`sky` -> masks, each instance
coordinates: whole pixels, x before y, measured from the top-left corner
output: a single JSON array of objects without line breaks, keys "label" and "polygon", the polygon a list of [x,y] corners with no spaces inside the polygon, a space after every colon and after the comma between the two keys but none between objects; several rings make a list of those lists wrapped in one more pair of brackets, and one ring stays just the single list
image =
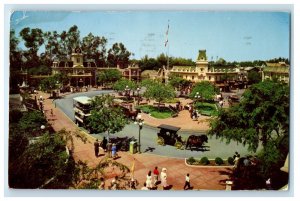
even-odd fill
[{"label": "sky", "polygon": [[[221,57],[227,61],[243,61],[266,60],[278,57],[290,58],[290,13],[286,12],[261,12],[237,11],[233,12],[225,11],[142,11],[91,11],[87,12],[29,11],[25,12],[21,11],[15,11],[11,16],[11,26],[18,34],[24,27],[36,28],[40,28],[44,31],[56,31],[60,33],[64,30],[68,30],[71,26],[77,25],[80,31],[81,38],[91,33],[98,36],[103,36],[108,39],[107,50],[116,42],[122,42],[130,52],[135,53],[130,59],[139,59],[147,55],[150,57],[155,57],[162,53],[172,56],[196,60],[199,50],[206,49],[208,60],[216,60]],[[165,42],[168,38],[168,44],[165,48]],[[166,34],[169,25],[168,37]]]}]

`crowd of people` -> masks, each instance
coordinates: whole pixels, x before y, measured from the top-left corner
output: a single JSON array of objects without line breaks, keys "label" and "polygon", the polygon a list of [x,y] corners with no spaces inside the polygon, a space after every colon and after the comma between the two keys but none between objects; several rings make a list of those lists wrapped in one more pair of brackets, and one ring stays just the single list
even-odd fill
[{"label": "crowd of people", "polygon": [[[137,187],[139,183],[137,180],[132,177],[130,181],[128,182],[128,186],[130,190],[159,190],[159,186],[161,186],[161,190],[168,190],[172,188],[172,185],[169,185],[168,182],[167,170],[166,168],[162,168],[160,173],[157,166],[155,167],[152,173],[151,169],[147,174],[145,178],[145,182],[143,182],[143,184],[140,189],[137,188]],[[119,176],[115,176],[110,182],[110,184],[107,188],[107,189],[112,190],[119,190],[120,188],[120,178],[117,177]],[[184,179],[185,179],[185,184],[184,182],[183,190],[188,190],[192,189],[190,182],[190,177],[189,173],[187,173]],[[102,190],[106,190],[103,176],[100,180],[99,189]]]}]

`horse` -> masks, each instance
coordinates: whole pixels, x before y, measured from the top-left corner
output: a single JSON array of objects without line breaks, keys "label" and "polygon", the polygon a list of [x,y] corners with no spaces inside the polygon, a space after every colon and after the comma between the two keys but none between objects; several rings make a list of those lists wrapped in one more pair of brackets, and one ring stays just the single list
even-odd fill
[{"label": "horse", "polygon": [[189,136],[186,142],[186,146],[185,149],[189,148],[188,147],[192,150],[192,147],[196,147],[197,148],[202,147],[203,143],[207,143],[208,141],[208,137],[205,135],[198,136],[194,135],[190,135],[192,136]]}]

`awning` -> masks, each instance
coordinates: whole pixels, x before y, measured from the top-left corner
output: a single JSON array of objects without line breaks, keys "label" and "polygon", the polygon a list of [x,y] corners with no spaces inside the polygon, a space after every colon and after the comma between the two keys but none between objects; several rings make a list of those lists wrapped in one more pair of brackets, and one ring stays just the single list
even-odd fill
[{"label": "awning", "polygon": [[177,131],[181,129],[180,127],[171,126],[171,125],[162,124],[157,127],[159,128],[169,130],[177,132]]}]

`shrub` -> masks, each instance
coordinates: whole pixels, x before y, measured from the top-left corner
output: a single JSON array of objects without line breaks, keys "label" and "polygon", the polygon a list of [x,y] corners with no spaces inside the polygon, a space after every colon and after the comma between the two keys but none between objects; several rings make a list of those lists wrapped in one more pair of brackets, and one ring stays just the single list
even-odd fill
[{"label": "shrub", "polygon": [[234,165],[234,161],[233,157],[228,157],[228,159],[227,160],[230,165]]},{"label": "shrub", "polygon": [[200,163],[204,165],[208,165],[210,162],[207,157],[202,157],[200,161]]},{"label": "shrub", "polygon": [[224,162],[222,158],[218,157],[215,158],[215,162],[217,165],[221,165],[225,163]]},{"label": "shrub", "polygon": [[188,164],[192,164],[196,162],[196,160],[192,157],[191,157],[187,159]]}]

